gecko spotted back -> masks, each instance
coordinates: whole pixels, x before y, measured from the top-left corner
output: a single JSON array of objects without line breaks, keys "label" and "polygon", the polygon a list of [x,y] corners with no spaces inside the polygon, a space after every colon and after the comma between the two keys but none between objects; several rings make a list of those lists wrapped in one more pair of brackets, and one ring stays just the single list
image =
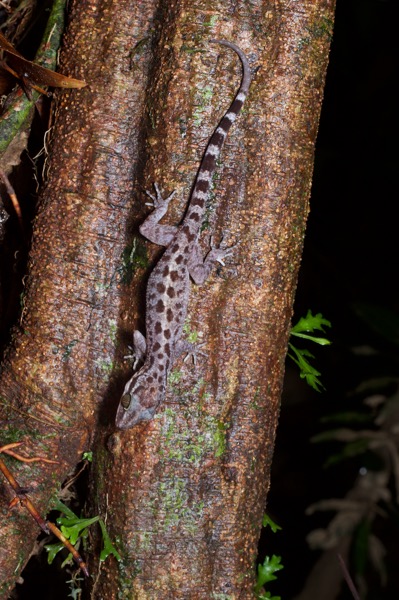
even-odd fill
[{"label": "gecko spotted back", "polygon": [[223,265],[223,258],[229,253],[227,249],[212,247],[204,259],[198,241],[210,187],[216,164],[228,132],[240,111],[247,95],[251,79],[249,64],[245,54],[233,43],[223,40],[210,40],[234,50],[241,60],[243,71],[241,85],[232,103],[211,136],[200,164],[190,197],[186,214],[180,226],[160,225],[159,222],[166,213],[168,205],[175,193],[163,198],[159,188],[155,183],[155,195],[147,192],[154,204],[154,210],[138,229],[149,241],[166,247],[165,251],[149,277],[146,295],[146,338],[138,331],[134,332],[135,357],[142,365],[126,384],[117,410],[116,421],[117,428],[126,429],[152,418],[165,395],[168,375],[176,359],[184,352],[190,350],[190,344],[181,339],[183,326],[186,319],[191,277],[196,284],[203,284],[218,261]]}]

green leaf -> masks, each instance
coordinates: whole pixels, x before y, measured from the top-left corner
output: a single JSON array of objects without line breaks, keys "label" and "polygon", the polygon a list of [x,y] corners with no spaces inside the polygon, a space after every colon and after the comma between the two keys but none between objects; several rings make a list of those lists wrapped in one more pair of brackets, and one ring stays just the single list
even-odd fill
[{"label": "green leaf", "polygon": [[107,557],[111,554],[116,558],[116,560],[120,561],[122,560],[120,555],[112,543],[103,520],[99,518],[99,524],[101,528],[104,546],[101,552],[100,557],[100,561],[105,561]]},{"label": "green leaf", "polygon": [[78,517],[72,510],[61,501],[57,500],[52,510],[54,510],[59,511],[59,512],[64,514],[70,518],[75,518],[77,519]]},{"label": "green leaf", "polygon": [[297,333],[291,331],[291,334],[298,337],[312,341],[319,344],[320,345],[330,345],[331,341],[326,338],[322,338],[313,336],[307,334]]},{"label": "green leaf", "polygon": [[[98,516],[91,518],[80,518],[68,507],[60,501],[57,501],[54,509],[65,514],[65,517],[61,516],[57,519],[61,531],[73,546],[80,540],[87,538],[89,533],[89,527],[98,521],[102,532],[104,546],[99,558],[103,562],[111,553],[120,562],[121,556],[113,545],[106,529],[104,521]],[[48,559],[50,565],[55,556],[64,546],[62,543],[58,543],[45,546],[49,554]],[[70,561],[72,555],[69,555],[62,566]]]},{"label": "green leaf", "polygon": [[281,527],[275,523],[267,513],[265,513],[262,520],[262,526],[265,527],[269,526],[272,530],[274,534],[275,533],[279,530],[281,530]]},{"label": "green leaf", "polygon": [[[291,330],[291,334],[297,335],[303,332],[312,332],[316,330],[323,331],[324,333],[324,326],[331,327],[331,323],[323,317],[321,313],[314,315],[308,310],[306,317],[301,317],[295,326],[293,326]],[[330,343],[327,339],[326,343]]]},{"label": "green leaf", "polygon": [[325,388],[318,377],[320,374],[309,362],[305,357],[314,358],[314,357],[308,350],[304,349],[298,349],[291,343],[288,344],[290,350],[295,354],[288,353],[288,355],[295,363],[299,367],[300,373],[300,377],[307,380],[305,381],[314,389],[319,392]]},{"label": "green leaf", "polygon": [[258,571],[257,582],[255,588],[255,592],[258,593],[263,586],[267,583],[277,578],[274,573],[284,568],[281,562],[281,557],[274,555],[272,557],[266,556],[263,564],[258,564]]},{"label": "green leaf", "polygon": [[[7,149],[15,138],[22,135],[26,130],[30,129],[33,116],[33,109],[39,95],[38,91],[33,91],[31,100],[24,94],[15,97],[13,101],[5,105],[2,110],[2,127],[0,139],[0,153],[1,161],[4,169],[5,155]],[[40,46],[36,54],[35,62],[40,65],[47,68],[54,69],[57,62],[58,51],[64,26],[65,0],[55,0],[52,4],[51,10],[42,39]],[[18,3],[21,7],[23,3]]]},{"label": "green leaf", "polygon": [[[324,327],[331,327],[331,323],[319,313],[314,316],[309,309],[305,317],[300,318],[297,324],[292,327],[291,331],[291,335],[314,342],[320,345],[328,345],[332,342],[326,338],[312,335],[309,335],[315,331],[320,331],[324,332]],[[307,358],[315,358],[310,352],[304,349],[299,349],[289,342],[289,347],[292,353],[287,355],[298,365],[300,372],[300,377],[306,380],[308,384],[314,389],[319,392],[324,388],[319,378],[320,373],[311,365]]]},{"label": "green leaf", "polygon": [[63,568],[67,565],[72,565],[73,563],[73,558],[71,553],[69,553],[65,560],[62,562],[61,567],[62,568]]},{"label": "green leaf", "polygon": [[80,537],[86,537],[84,530],[88,529],[91,525],[99,521],[99,516],[96,517],[85,519],[62,517],[58,518],[57,522],[60,526],[60,530],[69,541],[74,545]]},{"label": "green leaf", "polygon": [[47,560],[49,565],[51,565],[55,557],[61,550],[65,548],[64,544],[60,542],[61,543],[47,544],[44,547],[48,553]]}]

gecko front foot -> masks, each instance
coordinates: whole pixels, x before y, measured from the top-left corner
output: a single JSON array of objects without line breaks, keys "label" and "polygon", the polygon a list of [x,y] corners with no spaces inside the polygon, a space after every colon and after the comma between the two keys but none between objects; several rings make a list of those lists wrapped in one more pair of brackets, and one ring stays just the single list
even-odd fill
[{"label": "gecko front foot", "polygon": [[157,183],[154,182],[154,188],[156,193],[155,196],[148,190],[146,190],[146,194],[151,198],[152,202],[147,202],[146,205],[156,208],[164,207],[166,209],[169,203],[175,195],[176,191],[175,189],[167,198],[163,198],[163,196]]},{"label": "gecko front foot", "polygon": [[154,210],[149,214],[144,222],[140,225],[139,230],[144,237],[156,244],[166,247],[170,244],[177,231],[177,227],[166,224],[160,224],[159,222],[167,212],[168,206],[175,194],[175,190],[166,198],[163,197],[158,185],[154,183],[156,195],[147,190],[146,193],[151,199],[153,203],[145,203],[154,207]]}]

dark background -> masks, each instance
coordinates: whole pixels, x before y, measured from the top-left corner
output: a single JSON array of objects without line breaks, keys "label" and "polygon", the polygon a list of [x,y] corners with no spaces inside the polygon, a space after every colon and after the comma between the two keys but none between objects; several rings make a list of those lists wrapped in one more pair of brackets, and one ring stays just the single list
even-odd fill
[{"label": "dark background", "polygon": [[[336,442],[315,444],[311,442],[311,437],[338,425],[325,422],[326,417],[344,411],[352,411],[365,418],[363,423],[346,423],[344,427],[377,429],[369,408],[363,403],[367,393],[359,393],[359,386],[374,378],[386,378],[386,385],[374,390],[388,398],[394,396],[399,378],[398,213],[398,142],[399,8],[397,0],[338,0],[335,25],[317,145],[311,205],[296,301],[294,323],[310,309],[314,314],[321,312],[333,325],[325,334],[333,343],[328,347],[295,343],[299,347],[307,347],[316,356],[312,363],[319,371],[326,390],[318,395],[301,379],[294,364],[288,358],[285,384],[267,512],[283,528],[279,533],[263,532],[259,555],[281,555],[284,568],[267,588],[284,600],[294,599],[299,594],[312,567],[321,554],[321,550],[309,550],[305,537],[312,529],[327,526],[335,514],[333,510],[306,517],[305,510],[309,505],[322,499],[343,498],[352,486],[362,469],[381,469],[378,456],[367,450],[327,468],[324,464],[344,446]],[[399,527],[398,506],[392,499],[392,506],[380,506],[381,517],[373,521],[370,532],[378,536],[386,553],[384,563],[387,570],[387,586],[382,585],[367,556],[367,535],[359,552],[355,535],[352,540],[348,568],[355,581],[360,553],[365,575],[367,600],[391,600],[399,597]],[[317,598],[326,598],[329,582],[321,580]],[[338,600],[354,598],[344,583]],[[393,480],[390,488],[394,497],[396,490]]]}]

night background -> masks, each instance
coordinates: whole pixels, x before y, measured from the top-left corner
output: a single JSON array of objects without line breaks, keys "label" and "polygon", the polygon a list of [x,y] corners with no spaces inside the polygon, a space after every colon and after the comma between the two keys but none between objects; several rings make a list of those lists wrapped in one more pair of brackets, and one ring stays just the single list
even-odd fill
[{"label": "night background", "polygon": [[[325,336],[333,342],[331,346],[295,343],[299,347],[305,347],[316,357],[310,362],[319,372],[325,391],[317,394],[301,379],[293,362],[287,359],[286,376],[267,512],[283,529],[277,533],[263,532],[260,556],[278,554],[284,567],[267,589],[284,600],[353,599],[345,582],[335,590],[337,578],[342,573],[336,555],[348,549],[344,559],[362,597],[368,600],[389,600],[399,597],[399,537],[398,483],[395,472],[398,455],[399,394],[398,204],[398,142],[399,6],[395,0],[338,0],[335,25],[318,138],[309,217],[295,307],[294,325],[310,309],[313,314],[321,313],[333,326],[325,329]],[[355,500],[360,504],[304,514],[309,506],[320,501],[334,499]],[[321,538],[331,549],[316,547],[311,551],[305,539],[313,530],[324,530],[330,526],[329,535]],[[336,440],[332,430],[345,429],[344,440]],[[370,484],[375,496],[361,492]],[[323,433],[326,439],[318,442],[310,440]],[[362,435],[367,429],[370,440]],[[318,567],[304,584],[317,563]],[[339,512],[340,520],[333,524]]]}]

